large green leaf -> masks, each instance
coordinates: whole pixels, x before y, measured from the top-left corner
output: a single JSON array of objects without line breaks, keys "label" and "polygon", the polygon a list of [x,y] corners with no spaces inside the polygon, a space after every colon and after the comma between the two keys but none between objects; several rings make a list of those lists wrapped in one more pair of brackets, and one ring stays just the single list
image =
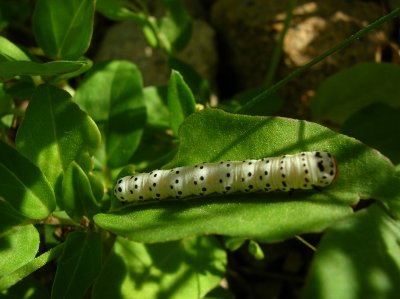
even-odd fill
[{"label": "large green leaf", "polygon": [[68,236],[64,250],[58,262],[58,265],[52,291],[52,298],[57,299],[64,299],[73,298],[71,299],[83,298],[85,293],[94,281],[100,272],[101,268],[101,237],[96,233],[90,233],[74,232],[68,235]]},{"label": "large green leaf", "polygon": [[305,200],[306,196],[294,195],[289,201],[287,196],[278,193],[273,199],[259,195],[247,196],[235,195],[223,198],[217,197],[180,202],[173,201],[156,204],[142,205],[134,208],[130,207],[111,214],[98,214],[93,218],[97,224],[107,230],[135,241],[146,242],[160,242],[179,239],[189,236],[204,234],[219,234],[259,239],[265,241],[278,241],[302,233],[320,231],[332,223],[350,214],[352,209],[338,203],[336,198],[329,202],[330,194],[309,196],[309,200]]},{"label": "large green leaf", "polygon": [[142,91],[142,82],[140,73],[136,66],[132,63],[127,61],[114,61],[112,62],[99,64],[90,71],[82,83],[78,88],[74,99],[96,122],[100,124],[104,130],[107,158],[109,166],[116,167],[124,165],[137,149],[146,120],[146,113]]},{"label": "large green leaf", "polygon": [[381,64],[367,63],[361,63],[353,67],[344,70],[332,76],[323,82],[317,90],[311,106],[314,119],[322,120],[321,119],[341,124],[352,114],[374,102],[383,102],[393,107],[400,107],[400,86],[398,83],[400,80],[400,69],[399,65],[382,63]]},{"label": "large green leaf", "polygon": [[193,94],[185,82],[182,76],[178,72],[173,70],[171,74],[169,83],[168,88],[168,105],[170,113],[170,121],[172,130],[177,134],[179,127],[182,123],[190,114],[194,113],[196,109],[196,105]]},{"label": "large green leaf", "polygon": [[322,239],[313,262],[310,275],[306,284],[303,296],[305,298],[319,298],[323,299],[334,298],[348,299],[361,298],[365,299],[388,298],[397,298],[400,292],[400,223],[391,219],[379,206],[375,205],[369,208],[359,212],[352,217],[341,222],[328,231]]},{"label": "large green leaf", "polygon": [[55,208],[55,198],[54,193],[49,183],[40,170],[27,159],[10,146],[1,141],[0,142],[0,201],[3,197],[15,210],[28,218],[35,219],[45,219]]},{"label": "large green leaf", "polygon": [[47,55],[55,59],[61,59],[76,60],[89,48],[93,27],[93,21],[95,6],[95,0],[72,0],[66,1],[38,0],[36,4],[35,11],[33,17],[33,29],[37,42]]},{"label": "large green leaf", "polygon": [[93,193],[91,184],[88,176],[76,162],[72,162],[65,172],[62,183],[63,196],[63,200],[60,204],[60,207],[65,210],[70,217],[79,223],[82,216],[90,218],[99,210],[99,205]]},{"label": "large green leaf", "polygon": [[214,162],[224,160],[242,160],[248,158],[260,158],[313,150],[327,150],[336,157],[339,167],[339,177],[331,186],[320,191],[297,191],[292,194],[279,192],[254,195],[239,194],[225,197],[217,195],[213,198],[151,203],[140,205],[132,205],[110,214],[98,214],[94,218],[98,225],[113,232],[136,241],[152,242],[176,239],[192,235],[212,233],[243,237],[252,237],[262,240],[280,240],[300,233],[323,230],[334,222],[352,213],[351,206],[361,198],[379,198],[399,213],[400,180],[394,176],[394,167],[387,159],[376,151],[346,136],[334,132],[322,126],[309,122],[277,117],[256,117],[228,114],[216,109],[207,109],[189,117],[181,127],[179,151],[167,168],[178,166],[196,164],[203,161]]},{"label": "large green leaf", "polygon": [[40,63],[29,61],[6,61],[4,62],[0,62],[0,80],[6,80],[18,75],[27,75],[32,76],[36,75],[45,76],[52,76],[66,74],[80,70],[86,66],[86,62],[60,61],[56,61],[45,63]]},{"label": "large green leaf", "polygon": [[96,282],[93,292],[93,298],[99,299],[106,298],[183,298],[187,299],[196,298],[203,298],[205,294],[218,285],[225,273],[226,253],[213,238],[200,237],[173,242],[146,245],[130,241],[119,237],[114,246],[113,250],[106,263],[99,278]]},{"label": "large green leaf", "polygon": [[18,226],[8,231],[0,236],[0,280],[5,275],[10,273],[32,260],[33,260],[39,248],[39,234],[33,225],[28,225],[24,226]]},{"label": "large green leaf", "polygon": [[70,99],[70,95],[64,91],[49,85],[41,85],[36,90],[26,112],[25,118],[22,123],[18,131],[16,139],[16,143],[18,150],[39,167],[45,175],[57,193],[60,191],[62,175],[72,161],[82,162],[81,159],[87,159],[89,153],[93,154],[99,146],[101,137],[97,127],[93,120],[74,103]]}]

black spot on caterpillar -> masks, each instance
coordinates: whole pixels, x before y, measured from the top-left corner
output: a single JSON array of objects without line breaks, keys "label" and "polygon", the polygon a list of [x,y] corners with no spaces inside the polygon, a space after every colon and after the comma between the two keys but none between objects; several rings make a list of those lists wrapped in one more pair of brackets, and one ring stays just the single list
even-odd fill
[{"label": "black spot on caterpillar", "polygon": [[269,192],[277,190],[290,191],[297,189],[313,189],[330,185],[335,179],[338,173],[337,162],[331,154],[323,151],[315,151],[256,160],[234,161],[215,163],[202,163],[201,165],[177,167],[172,170],[155,170],[149,173],[143,173],[124,177],[118,180],[113,193],[120,201],[131,202],[154,199],[159,200],[170,198],[182,198],[190,196],[203,196],[215,193],[224,194],[238,192]]}]

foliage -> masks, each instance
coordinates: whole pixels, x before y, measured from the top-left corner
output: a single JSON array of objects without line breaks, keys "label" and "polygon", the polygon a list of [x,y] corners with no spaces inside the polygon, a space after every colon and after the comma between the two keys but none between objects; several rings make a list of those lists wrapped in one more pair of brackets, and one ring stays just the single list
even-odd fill
[{"label": "foliage", "polygon": [[[302,293],[305,298],[394,298],[399,291],[399,254],[400,178],[392,162],[399,163],[399,140],[393,140],[398,120],[398,83],[400,68],[387,64],[360,64],[332,76],[319,85],[312,106],[313,120],[328,121],[342,128],[342,134],[314,122],[273,116],[250,116],[208,107],[198,112],[195,98],[209,94],[208,85],[194,70],[175,56],[186,46],[191,36],[192,20],[181,0],[163,0],[165,15],[157,19],[150,15],[148,1],[106,0],[63,1],[37,0],[29,13],[22,13],[20,22],[28,21],[32,13],[32,36],[42,51],[43,57],[5,37],[0,38],[0,293],[7,298],[158,298],[229,298],[233,295],[219,286],[227,268],[227,250],[236,250],[248,241],[248,252],[258,260],[269,254],[263,251],[262,244],[286,240],[306,233],[324,233]],[[275,156],[312,150],[327,150],[337,158],[340,173],[335,184],[323,190],[288,193],[242,194],[175,201],[153,202],[123,206],[112,195],[113,186],[119,175],[160,167],[166,168],[208,162]],[[96,12],[114,21],[131,20],[141,27],[150,46],[165,51],[172,70],[168,86],[143,87],[141,73],[133,62],[125,61],[93,62],[85,55],[91,44]],[[244,106],[255,114],[266,110],[261,100],[276,91],[276,84],[270,91],[263,89],[255,101],[225,104],[227,110],[242,111]],[[351,209],[363,199],[374,199],[376,203],[358,212]],[[12,19],[8,17],[0,21],[1,26],[13,26]],[[7,4],[0,7],[16,14],[14,5]],[[52,290],[46,289],[39,281],[47,281]],[[13,129],[17,129],[15,139],[9,136]],[[47,276],[41,268],[53,273]],[[399,9],[390,15],[399,15]]]}]

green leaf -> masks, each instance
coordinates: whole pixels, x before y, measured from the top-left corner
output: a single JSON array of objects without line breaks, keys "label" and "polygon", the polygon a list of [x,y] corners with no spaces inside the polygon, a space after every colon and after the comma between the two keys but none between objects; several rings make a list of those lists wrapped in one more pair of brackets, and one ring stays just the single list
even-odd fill
[{"label": "green leaf", "polygon": [[75,60],[82,56],[88,48],[90,44],[93,28],[93,21],[95,5],[95,0],[71,0],[67,1],[37,0],[35,10],[33,16],[33,29],[37,42],[47,55],[54,59],[60,59]]},{"label": "green leaf", "polygon": [[225,237],[224,240],[224,244],[227,249],[231,251],[235,251],[239,249],[246,241],[247,240],[246,238],[238,237]]},{"label": "green leaf", "polygon": [[47,82],[49,82],[56,86],[63,85],[64,83],[72,78],[81,77],[79,76],[85,73],[90,69],[91,69],[93,65],[93,61],[86,57],[83,56],[79,58],[79,61],[74,61],[74,63],[81,63],[82,67],[74,71],[69,72],[64,74],[60,74],[55,77],[49,77],[51,78],[44,77],[43,79]]},{"label": "green leaf", "polygon": [[168,105],[170,113],[170,121],[172,130],[177,133],[179,128],[182,123],[190,114],[194,113],[196,109],[196,105],[193,94],[189,88],[186,84],[182,76],[178,72],[173,70],[169,81],[168,88]]},{"label": "green leaf", "polygon": [[257,260],[261,260],[264,259],[264,254],[262,249],[260,245],[256,242],[252,240],[249,241],[248,249],[249,253]]},{"label": "green leaf", "polygon": [[135,11],[135,7],[133,2],[128,0],[97,0],[96,6],[96,10],[108,18],[115,21],[121,21],[128,20],[135,21],[140,24],[143,24],[145,21],[145,14],[137,11]]},{"label": "green leaf", "polygon": [[158,31],[156,20],[148,14],[147,4],[141,3],[134,3],[128,0],[98,0],[96,6],[96,10],[108,18],[115,21],[121,21],[128,20],[134,22],[141,27],[148,43],[152,48],[158,47],[158,39],[157,35]]},{"label": "green leaf", "polygon": [[65,172],[62,183],[63,199],[60,203],[60,207],[65,210],[70,217],[79,223],[79,222],[83,216],[90,218],[99,210],[99,205],[94,196],[89,178],[76,162],[72,162]]},{"label": "green leaf", "polygon": [[330,121],[341,124],[349,117],[356,112],[374,102],[382,102],[392,107],[400,108],[399,96],[400,98],[400,86],[398,83],[400,79],[400,68],[398,65],[382,63],[378,64],[370,63],[361,63],[353,67],[344,70],[332,76],[323,82],[317,90],[311,106],[314,119]]},{"label": "green leaf", "polygon": [[57,194],[60,192],[62,175],[72,161],[79,161],[81,157],[87,155],[87,153],[93,154],[99,146],[101,137],[97,127],[93,120],[74,103],[70,99],[70,95],[64,91],[49,85],[42,85],[37,88],[29,105],[24,119],[18,131],[16,139],[16,143],[18,150],[40,168],[50,182]]},{"label": "green leaf", "polygon": [[[0,36],[0,62],[7,61],[30,61],[29,57],[21,48],[2,36]],[[2,70],[1,66],[0,70]]]},{"label": "green leaf", "polygon": [[25,264],[13,272],[0,278],[0,291],[7,289],[38,269],[42,267],[60,255],[64,247],[64,243],[59,245],[42,254],[36,258]]},{"label": "green leaf", "polygon": [[57,61],[45,63],[40,63],[29,61],[6,61],[4,62],[0,62],[0,80],[4,81],[9,79],[15,76],[33,76],[37,75],[42,76],[54,76],[71,73],[72,72],[78,71],[83,68],[88,64],[82,61],[77,62],[69,61]]},{"label": "green leaf", "polygon": [[138,147],[146,120],[146,114],[142,91],[142,82],[140,73],[135,65],[127,61],[114,61],[109,63],[103,63],[99,64],[90,71],[82,83],[78,88],[74,99],[84,110],[88,112],[97,123],[102,124],[105,137],[108,165],[112,167],[116,167],[124,165],[134,153]]},{"label": "green leaf", "polygon": [[86,173],[87,177],[88,177],[93,194],[94,198],[99,202],[103,199],[104,193],[103,177],[97,175],[97,173],[93,173],[89,172],[91,173]]},{"label": "green leaf", "polygon": [[400,111],[382,103],[374,103],[362,109],[350,117],[343,125],[341,131],[345,134],[356,138],[372,147],[376,148],[388,157],[395,163],[400,163],[400,140],[392,137],[396,136],[400,136]]},{"label": "green leaf", "polygon": [[134,18],[135,17],[135,13],[131,10],[129,8],[130,1],[128,0],[97,0],[96,5],[96,10],[108,18],[112,20],[119,21],[126,20],[130,18]]},{"label": "green leaf", "polygon": [[27,159],[17,152],[15,149],[1,141],[0,142],[0,198],[4,198],[15,210],[30,219],[45,219],[55,208],[55,198],[54,193],[49,183],[40,170]]},{"label": "green leaf", "polygon": [[337,224],[324,235],[318,247],[304,291],[303,298],[339,298],[343,299],[352,298],[397,298],[400,291],[400,250],[399,246],[400,238],[400,223],[389,217],[377,204],[357,213],[352,217]]},{"label": "green leaf", "polygon": [[166,16],[161,19],[160,26],[160,31],[166,38],[164,45],[169,53],[172,50],[179,51],[185,48],[191,37],[192,29],[192,21],[190,16],[182,0],[163,0],[163,3],[167,10]]},{"label": "green leaf", "polygon": [[0,236],[0,281],[5,275],[14,271],[30,261],[34,258],[39,248],[39,234],[33,225],[28,225],[24,226],[19,226],[9,230]]},{"label": "green leaf", "polygon": [[203,161],[214,162],[225,160],[238,160],[276,156],[314,150],[325,150],[330,152],[336,157],[339,167],[339,174],[335,183],[319,192],[313,191],[298,191],[293,193],[275,192],[259,194],[238,194],[230,196],[215,195],[214,197],[181,201],[168,201],[128,206],[112,214],[99,214],[94,217],[95,222],[102,227],[120,235],[126,236],[135,241],[148,242],[171,240],[202,234],[218,234],[269,241],[281,240],[302,233],[320,231],[352,213],[350,206],[354,204],[361,198],[377,198],[389,205],[393,212],[399,214],[400,180],[396,177],[393,165],[384,157],[374,150],[349,137],[334,132],[318,124],[285,118],[275,117],[257,117],[229,114],[216,109],[207,109],[189,116],[180,129],[180,144],[178,152],[174,159],[166,168],[187,165],[194,165]]},{"label": "green leaf", "polygon": [[72,232],[68,235],[64,251],[59,260],[52,291],[52,298],[57,299],[61,298],[66,299],[71,298],[75,299],[79,298],[83,298],[86,291],[91,286],[95,279],[99,275],[101,268],[101,239],[100,235],[93,233]]},{"label": "green leaf", "polygon": [[187,84],[190,88],[191,92],[198,98],[205,100],[210,97],[210,89],[207,80],[203,79],[195,69],[190,65],[184,61],[172,55],[168,56],[168,63],[171,69],[177,70],[184,77]]},{"label": "green leaf", "polygon": [[202,237],[172,242],[146,245],[129,241],[122,238],[118,238],[99,278],[96,282],[93,291],[93,298],[99,299],[104,298],[183,298],[187,299],[194,298],[203,298],[205,294],[218,285],[224,275],[226,263],[226,254],[214,239],[209,237]]},{"label": "green leaf", "polygon": [[[249,197],[237,195],[223,198],[208,198],[182,202],[172,201],[124,208],[120,211],[112,214],[98,214],[94,216],[95,222],[101,227],[114,233],[139,242],[160,242],[180,239],[190,236],[205,234],[218,234],[258,239],[265,241],[277,241],[288,238],[301,233],[321,231],[334,222],[352,213],[349,207],[335,203],[329,203],[329,196],[318,195],[310,196],[309,201],[304,201],[304,197],[293,196],[291,201],[287,201],[287,196],[279,194],[275,199],[270,199],[257,195]],[[306,217],[300,211],[308,211]]]}]

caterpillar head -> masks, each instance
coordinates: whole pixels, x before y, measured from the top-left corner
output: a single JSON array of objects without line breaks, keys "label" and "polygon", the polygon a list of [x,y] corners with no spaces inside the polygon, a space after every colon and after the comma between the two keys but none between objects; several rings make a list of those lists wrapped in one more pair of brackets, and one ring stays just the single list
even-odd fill
[{"label": "caterpillar head", "polygon": [[316,159],[314,160],[316,173],[316,179],[315,184],[322,187],[331,184],[336,178],[338,174],[338,168],[336,160],[330,153],[321,151],[315,151],[314,155]]},{"label": "caterpillar head", "polygon": [[114,189],[114,194],[120,201],[125,202],[128,200],[126,199],[128,198],[124,197],[126,187],[125,178],[120,178],[122,179],[119,179]]}]

